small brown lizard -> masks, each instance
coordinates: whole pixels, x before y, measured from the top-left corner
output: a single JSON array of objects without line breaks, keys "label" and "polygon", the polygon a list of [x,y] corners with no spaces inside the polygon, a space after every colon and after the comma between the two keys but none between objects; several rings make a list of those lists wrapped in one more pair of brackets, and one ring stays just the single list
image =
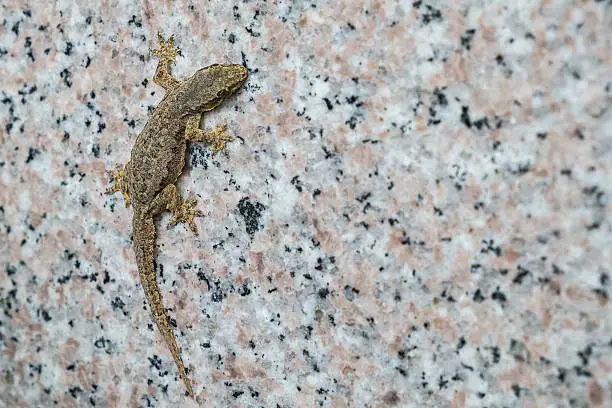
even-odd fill
[{"label": "small brown lizard", "polygon": [[200,69],[184,81],[179,81],[171,75],[170,65],[181,52],[174,45],[174,36],[166,42],[159,33],[160,48],[151,51],[160,58],[153,81],[165,89],[166,93],[139,135],[131,152],[130,161],[122,168],[118,166],[116,170],[107,172],[112,176],[113,186],[105,192],[109,194],[120,191],[125,199],[126,207],[133,206],[133,217],[132,222],[134,249],[141,283],[156,324],[171,352],[188,393],[193,398],[193,391],[163,305],[155,274],[155,238],[156,232],[153,217],[166,210],[173,214],[169,226],[184,221],[197,236],[197,230],[193,218],[203,214],[195,208],[196,200],[182,200],[175,185],[183,171],[186,153],[187,141],[210,143],[214,154],[219,151],[225,151],[225,144],[232,139],[226,135],[227,124],[218,125],[211,131],[200,130],[199,126],[202,113],[216,108],[228,97],[239,90],[247,80],[247,70],[244,66],[235,64],[220,65],[216,64]]}]

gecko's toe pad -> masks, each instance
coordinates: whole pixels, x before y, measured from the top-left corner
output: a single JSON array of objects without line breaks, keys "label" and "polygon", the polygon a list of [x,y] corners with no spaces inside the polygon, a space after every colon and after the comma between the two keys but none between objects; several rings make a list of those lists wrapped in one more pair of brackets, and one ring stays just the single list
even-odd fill
[{"label": "gecko's toe pad", "polygon": [[116,192],[121,192],[124,198],[125,203],[126,207],[130,207],[130,199],[128,193],[127,174],[126,169],[119,166],[117,166],[116,170],[108,170],[106,173],[112,177],[112,185],[105,192],[105,194],[112,194]]},{"label": "gecko's toe pad", "polygon": [[226,144],[232,141],[231,137],[227,135],[227,124],[224,123],[220,125],[215,125],[215,127],[210,134],[211,142],[211,147],[213,156],[220,151],[226,152]]},{"label": "gecko's toe pad", "polygon": [[173,34],[166,42],[158,32],[158,39],[160,44],[159,48],[151,51],[153,53],[158,56],[163,60],[167,62],[172,62],[176,61],[176,56],[181,54],[180,48],[174,46],[174,38]]},{"label": "gecko's toe pad", "polygon": [[194,208],[196,204],[196,200],[184,200],[179,206],[172,210],[173,216],[169,222],[168,227],[172,226],[182,222],[188,224],[190,228],[194,234],[198,235],[197,228],[193,218],[203,216],[203,213],[199,210]]}]

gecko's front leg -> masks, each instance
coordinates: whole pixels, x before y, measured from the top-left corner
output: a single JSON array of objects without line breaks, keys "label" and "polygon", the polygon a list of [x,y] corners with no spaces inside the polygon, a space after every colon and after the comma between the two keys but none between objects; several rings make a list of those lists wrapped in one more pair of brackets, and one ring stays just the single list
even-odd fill
[{"label": "gecko's front leg", "polygon": [[214,129],[210,131],[203,130],[199,128],[201,117],[201,113],[190,117],[187,123],[185,133],[186,140],[192,142],[202,142],[211,145],[213,158],[218,151],[226,152],[226,143],[232,141],[232,138],[226,135],[227,128],[227,124],[225,123],[215,125]]},{"label": "gecko's front leg", "polygon": [[117,192],[121,192],[124,198],[126,208],[130,206],[130,198],[128,193],[127,172],[129,162],[122,168],[120,165],[116,166],[116,170],[107,170],[107,174],[109,174],[112,178],[112,186],[107,189],[105,193],[109,195]]},{"label": "gecko's front leg", "polygon": [[151,51],[154,54],[160,58],[153,80],[156,84],[164,88],[167,92],[177,87],[180,82],[172,76],[171,71],[170,64],[176,61],[176,56],[180,54],[180,49],[174,46],[174,38],[173,34],[166,42],[159,32],[158,35],[158,40],[160,44],[159,48]]}]

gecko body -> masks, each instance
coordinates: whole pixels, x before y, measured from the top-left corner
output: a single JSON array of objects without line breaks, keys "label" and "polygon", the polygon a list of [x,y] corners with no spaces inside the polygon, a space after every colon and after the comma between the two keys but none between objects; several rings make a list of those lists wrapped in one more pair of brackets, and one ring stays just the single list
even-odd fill
[{"label": "gecko body", "polygon": [[188,224],[193,233],[198,234],[193,218],[203,214],[195,208],[196,200],[181,200],[176,184],[184,168],[188,141],[210,143],[214,152],[225,150],[225,143],[232,140],[225,134],[226,124],[218,125],[210,132],[199,128],[202,113],[216,108],[228,97],[239,90],[247,80],[247,71],[244,66],[236,64],[216,64],[200,69],[185,81],[179,81],[171,75],[170,64],[180,52],[174,45],[173,35],[167,42],[159,35],[160,48],[153,51],[160,59],[153,81],[165,89],[166,93],[136,140],[129,161],[124,167],[109,172],[113,178],[114,185],[107,190],[107,195],[119,191],[123,194],[127,206],[132,205],[133,209],[132,221],[134,249],[141,284],[156,324],[174,359],[180,375],[189,395],[193,397],[193,391],[162,301],[155,273],[155,241],[156,231],[153,217],[164,211],[170,211],[173,215],[169,225],[183,222]]}]

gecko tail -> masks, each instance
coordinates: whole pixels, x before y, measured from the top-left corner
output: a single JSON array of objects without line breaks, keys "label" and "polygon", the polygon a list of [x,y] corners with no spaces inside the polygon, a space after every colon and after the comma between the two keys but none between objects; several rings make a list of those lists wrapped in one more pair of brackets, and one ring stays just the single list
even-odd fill
[{"label": "gecko tail", "polygon": [[133,223],[134,247],[140,279],[148,304],[157,326],[167,345],[173,357],[181,378],[188,392],[189,396],[193,398],[193,392],[191,383],[188,377],[167,315],[164,308],[155,273],[155,237],[156,233],[153,218],[149,216],[139,217],[135,212]]}]

